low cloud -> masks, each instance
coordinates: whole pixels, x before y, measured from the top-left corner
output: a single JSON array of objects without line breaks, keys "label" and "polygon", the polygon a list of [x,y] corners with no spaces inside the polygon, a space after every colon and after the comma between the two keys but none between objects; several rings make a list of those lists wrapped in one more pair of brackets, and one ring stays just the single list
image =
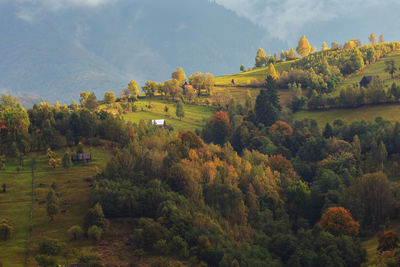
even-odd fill
[{"label": "low cloud", "polygon": [[271,37],[277,38],[288,43],[292,43],[299,38],[304,27],[318,23],[329,22],[342,17],[359,18],[367,11],[386,8],[390,5],[400,6],[398,2],[394,0],[381,1],[375,0],[354,0],[352,1],[344,0],[248,0],[209,0],[230,10],[233,11],[239,16],[246,18],[252,22],[264,28]]},{"label": "low cloud", "polygon": [[93,8],[98,7],[117,2],[118,0],[0,0],[0,4],[9,3],[15,6],[16,10],[15,14],[18,18],[31,23],[34,22],[35,18],[44,12],[56,12],[67,9],[74,8]]}]

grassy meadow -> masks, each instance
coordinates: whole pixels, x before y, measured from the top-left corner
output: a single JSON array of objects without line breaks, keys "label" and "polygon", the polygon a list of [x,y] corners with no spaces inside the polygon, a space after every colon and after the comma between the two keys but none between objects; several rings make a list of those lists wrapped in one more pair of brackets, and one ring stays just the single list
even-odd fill
[{"label": "grassy meadow", "polygon": [[[48,159],[44,153],[37,155],[29,155],[24,162],[26,167],[18,172],[16,162],[7,162],[6,171],[0,171],[0,184],[7,184],[7,193],[0,193],[0,210],[1,218],[9,218],[13,222],[14,230],[11,239],[5,242],[0,242],[0,260],[6,267],[37,266],[35,259],[38,244],[43,237],[54,238],[66,244],[66,248],[76,248],[87,253],[96,252],[96,245],[88,240],[70,241],[67,230],[74,225],[82,225],[84,216],[90,207],[91,188],[87,178],[92,178],[99,168],[103,168],[111,156],[109,152],[99,148],[92,148],[88,151],[92,154],[93,160],[85,164],[81,163],[74,165],[71,169],[66,170],[60,166],[54,169],[48,165]],[[46,213],[46,205],[44,201],[52,182],[56,182],[56,191],[59,196],[61,212],[52,223]],[[37,157],[37,162],[34,174],[33,207],[32,226],[30,220],[32,184],[31,157]],[[66,259],[60,255],[58,259],[61,264],[66,263]],[[64,150],[57,151],[58,157],[62,157]],[[28,243],[29,228],[31,230]],[[24,264],[27,255],[27,265]],[[69,259],[74,258],[70,254]]]},{"label": "grassy meadow", "polygon": [[[137,123],[141,120],[148,121],[156,119],[165,119],[167,124],[173,126],[174,130],[178,131],[182,129],[187,130],[194,130],[197,128],[202,128],[205,124],[206,119],[210,118],[215,112],[213,109],[206,106],[194,105],[188,104],[184,104],[184,112],[185,116],[180,120],[176,115],[176,109],[175,104],[170,101],[166,100],[159,99],[155,99],[151,101],[152,108],[148,109],[146,106],[148,105],[149,101],[145,99],[142,99],[134,103],[138,107],[137,112],[128,113],[123,115],[124,119],[132,122]],[[168,113],[164,111],[166,104],[168,107]]]},{"label": "grassy meadow", "polygon": [[396,66],[400,66],[400,51],[394,51],[388,55],[373,64],[369,65],[359,72],[355,74],[350,76],[345,80],[343,82],[339,83],[336,89],[337,95],[341,89],[345,88],[350,85],[357,84],[361,81],[364,76],[379,76],[384,82],[386,86],[390,86],[394,81],[399,81],[399,75],[395,75],[394,79],[392,79],[390,74],[385,71],[386,66],[386,62],[390,60],[394,60]]},{"label": "grassy meadow", "polygon": [[400,105],[394,104],[390,104],[386,105],[366,106],[350,109],[336,109],[325,111],[299,111],[294,114],[294,120],[300,120],[308,118],[313,119],[317,121],[320,127],[324,127],[327,122],[332,123],[336,119],[341,119],[346,122],[350,123],[357,120],[374,121],[377,117],[381,117],[387,120],[395,122],[400,121]]},{"label": "grassy meadow", "polygon": [[[220,86],[228,86],[232,85],[232,79],[234,79],[236,85],[243,86],[250,85],[252,82],[264,80],[266,77],[266,71],[267,67],[261,67],[263,68],[259,68],[252,70],[243,72],[230,75],[216,77],[215,80],[215,85]],[[281,62],[274,65],[276,70],[279,72],[285,71],[289,70],[291,66],[294,61],[284,61],[286,62]]]}]

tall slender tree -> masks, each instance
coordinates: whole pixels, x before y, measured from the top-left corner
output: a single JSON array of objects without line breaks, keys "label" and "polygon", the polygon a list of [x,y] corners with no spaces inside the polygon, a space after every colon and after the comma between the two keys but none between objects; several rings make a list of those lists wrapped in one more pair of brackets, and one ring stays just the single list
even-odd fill
[{"label": "tall slender tree", "polygon": [[375,44],[377,43],[377,38],[374,33],[371,33],[368,39],[369,39],[370,43],[374,45]]}]

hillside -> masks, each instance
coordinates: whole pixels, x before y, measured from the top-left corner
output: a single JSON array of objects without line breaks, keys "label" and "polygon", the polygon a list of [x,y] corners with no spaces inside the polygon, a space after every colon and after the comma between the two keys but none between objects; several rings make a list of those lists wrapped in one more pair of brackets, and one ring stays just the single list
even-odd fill
[{"label": "hillside", "polygon": [[[148,110],[147,106],[149,103],[146,99],[137,101],[135,104],[137,107],[137,112],[133,112],[123,115],[124,119],[131,122],[137,123],[141,120],[148,121],[162,119],[164,119],[168,125],[172,126],[176,132],[183,129],[190,130],[200,129],[205,126],[206,119],[208,119],[214,114],[215,110],[206,106],[192,105],[188,104],[184,105],[184,117],[180,120],[176,115],[176,110],[175,103],[170,101],[164,100],[152,100],[151,103],[152,108]],[[169,107],[168,108],[168,112],[165,112],[165,106]]]},{"label": "hillside", "polygon": [[[41,6],[47,5],[47,1],[37,1],[33,3],[14,1],[0,1],[0,31],[2,38],[0,45],[0,92],[9,92],[15,95],[19,92],[31,93],[40,99],[45,99],[53,102],[68,103],[82,91],[94,90],[99,98],[107,91],[120,92],[132,79],[136,80],[142,85],[147,80],[163,81],[169,79],[169,73],[181,65],[187,73],[201,72],[211,72],[217,75],[227,72],[232,72],[243,63],[252,62],[252,52],[262,45],[263,30],[259,27],[216,4],[207,0],[174,0],[166,2],[143,0],[133,1],[121,0],[119,1],[100,1],[112,3],[93,8],[60,9],[56,12]],[[281,47],[281,42],[272,39],[268,46]],[[182,14],[191,14],[190,18]]]},{"label": "hillside", "polygon": [[[69,240],[68,229],[73,226],[81,224],[82,219],[90,206],[91,190],[90,183],[84,179],[92,177],[96,170],[103,168],[111,156],[108,150],[95,148],[89,148],[94,160],[87,164],[77,164],[67,171],[61,166],[55,169],[48,165],[48,159],[45,154],[37,155],[33,153],[24,158],[24,167],[20,170],[14,159],[6,162],[6,169],[0,172],[0,178],[1,184],[7,184],[7,192],[0,194],[1,217],[10,219],[15,228],[12,239],[8,242],[0,242],[0,260],[5,267],[37,266],[35,258],[38,243],[43,237],[54,238],[66,243],[68,249],[75,248],[88,253],[96,252],[96,246],[91,242],[75,242]],[[56,217],[54,221],[50,221],[46,214],[45,198],[53,182],[56,186],[56,190],[60,196],[62,213]],[[36,165],[32,176],[32,158],[36,158]],[[65,151],[61,150],[56,152],[60,158]],[[65,262],[64,258],[60,256],[58,261]],[[30,213],[32,213],[32,221],[30,221]]]}]

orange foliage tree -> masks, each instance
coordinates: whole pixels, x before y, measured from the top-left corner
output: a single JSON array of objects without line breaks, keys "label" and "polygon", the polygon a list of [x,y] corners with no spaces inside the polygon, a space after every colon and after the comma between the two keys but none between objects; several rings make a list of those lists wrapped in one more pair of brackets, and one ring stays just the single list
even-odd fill
[{"label": "orange foliage tree", "polygon": [[323,230],[328,232],[334,235],[346,235],[354,237],[358,236],[360,224],[357,221],[353,220],[351,213],[346,209],[342,207],[331,207],[323,214],[319,223]]},{"label": "orange foliage tree", "polygon": [[398,247],[398,244],[400,240],[399,235],[395,232],[391,230],[387,230],[389,231],[382,232],[378,234],[378,238],[379,244],[377,248],[378,251],[388,251],[393,250]]},{"label": "orange foliage tree", "polygon": [[293,134],[293,130],[291,126],[285,122],[277,120],[273,125],[272,124],[269,130],[270,133],[274,132],[278,134],[281,138],[282,137],[288,136]]}]

